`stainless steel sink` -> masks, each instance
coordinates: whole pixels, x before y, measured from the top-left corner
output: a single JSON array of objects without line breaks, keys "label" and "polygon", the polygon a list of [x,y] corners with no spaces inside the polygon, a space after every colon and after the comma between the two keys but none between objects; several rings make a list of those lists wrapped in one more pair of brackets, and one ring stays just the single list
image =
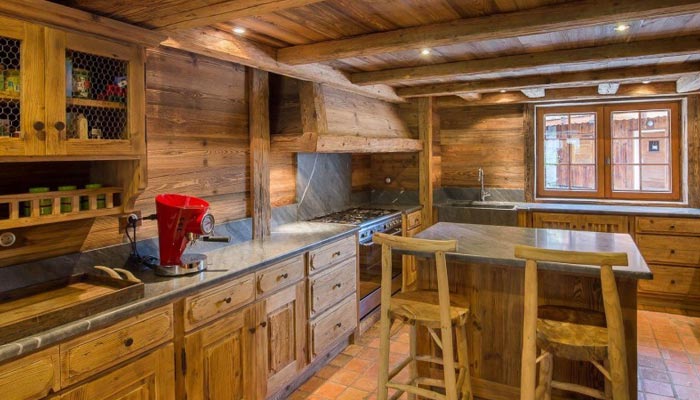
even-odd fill
[{"label": "stainless steel sink", "polygon": [[438,220],[445,222],[467,223],[489,225],[514,226],[518,226],[517,213],[517,206],[511,203],[482,201],[465,201],[452,201],[446,204],[438,206]]}]

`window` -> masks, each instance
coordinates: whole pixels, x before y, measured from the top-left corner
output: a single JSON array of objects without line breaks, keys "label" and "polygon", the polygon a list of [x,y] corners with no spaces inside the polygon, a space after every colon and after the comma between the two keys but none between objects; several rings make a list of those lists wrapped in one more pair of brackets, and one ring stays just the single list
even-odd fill
[{"label": "window", "polygon": [[656,102],[650,103],[608,104],[565,107],[537,107],[537,197],[549,197],[680,201],[680,137],[679,104],[675,102]]}]

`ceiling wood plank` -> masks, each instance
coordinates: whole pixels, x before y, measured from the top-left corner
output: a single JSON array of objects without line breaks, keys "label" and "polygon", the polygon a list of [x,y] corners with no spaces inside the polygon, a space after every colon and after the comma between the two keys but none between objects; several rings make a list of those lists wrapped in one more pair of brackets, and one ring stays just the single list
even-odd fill
[{"label": "ceiling wood plank", "polygon": [[414,97],[456,95],[462,93],[471,93],[496,92],[500,90],[519,90],[538,87],[544,87],[548,89],[578,86],[594,86],[604,82],[613,81],[623,83],[637,83],[644,80],[675,80],[685,74],[697,74],[700,69],[700,62],[689,62],[685,63],[665,64],[651,66],[594,70],[550,75],[529,75],[512,78],[485,80],[478,80],[466,82],[455,82],[397,88],[397,94],[405,99]]},{"label": "ceiling wood plank", "polygon": [[336,88],[365,96],[395,103],[404,102],[391,87],[384,85],[377,85],[360,87],[351,83],[345,75],[339,71],[326,65],[316,64],[301,66],[292,66],[280,63],[273,58],[274,50],[258,44],[254,44],[236,36],[215,29],[203,28],[196,28],[189,30],[170,33],[169,38],[162,43],[163,46],[175,48],[193,53],[228,61],[298,79],[323,83]]},{"label": "ceiling wood plank", "polygon": [[685,93],[700,90],[700,73],[696,73],[694,74],[686,75],[679,78],[676,82],[676,89],[678,93]]},{"label": "ceiling wood plank", "polygon": [[623,21],[668,17],[700,12],[700,0],[629,0],[613,2],[606,0],[588,0],[531,9],[524,11],[457,20],[445,23],[434,24],[370,34],[355,37],[287,47],[279,50],[276,57],[279,61],[291,64],[302,64],[354,57],[363,57],[392,52],[448,45],[463,42],[494,40],[547,33],[563,30],[617,23]]},{"label": "ceiling wood plank", "polygon": [[530,88],[528,89],[522,89],[521,92],[526,96],[529,98],[541,98],[545,97],[545,89],[543,88]]},{"label": "ceiling wood plank", "polygon": [[553,102],[610,99],[639,98],[649,98],[665,96],[671,96],[677,94],[676,89],[675,82],[659,82],[661,83],[641,84],[632,84],[620,85],[618,92],[614,95],[599,95],[597,87],[587,87],[565,88],[548,90],[545,97],[538,99],[532,99],[519,92],[497,93],[489,93],[483,94],[481,100],[471,101],[466,101],[456,96],[442,97],[438,98],[438,105],[445,108],[454,107],[510,104],[525,103],[544,103]]},{"label": "ceiling wood plank", "polygon": [[617,93],[619,89],[620,85],[619,83],[607,82],[609,83],[602,83],[598,85],[598,93],[602,95],[613,95]]},{"label": "ceiling wood plank", "polygon": [[230,0],[217,4],[209,5],[176,13],[150,20],[145,21],[146,24],[164,30],[186,29],[204,26],[226,21],[230,21],[241,18],[277,12],[291,8],[300,7],[318,2],[323,0]]},{"label": "ceiling wood plank", "polygon": [[688,55],[696,54],[700,49],[700,35],[690,35],[670,38],[611,44],[601,46],[559,50],[552,51],[446,63],[414,67],[400,68],[350,74],[352,83],[363,85],[383,83],[388,84],[404,83],[419,80],[454,78],[472,74],[499,73],[505,73],[525,70],[538,67],[558,65],[572,65],[586,63],[598,63],[606,61],[627,61],[631,63],[638,63],[644,60],[655,61],[660,57]]}]

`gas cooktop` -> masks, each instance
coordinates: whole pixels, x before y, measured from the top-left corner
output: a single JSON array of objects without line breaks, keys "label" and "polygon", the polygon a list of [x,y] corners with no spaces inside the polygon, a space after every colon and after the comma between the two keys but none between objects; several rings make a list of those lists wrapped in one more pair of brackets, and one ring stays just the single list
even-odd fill
[{"label": "gas cooktop", "polygon": [[394,213],[397,211],[376,209],[358,208],[354,208],[338,212],[337,212],[313,219],[313,221],[320,222],[335,223],[357,225],[361,225],[369,221]]}]

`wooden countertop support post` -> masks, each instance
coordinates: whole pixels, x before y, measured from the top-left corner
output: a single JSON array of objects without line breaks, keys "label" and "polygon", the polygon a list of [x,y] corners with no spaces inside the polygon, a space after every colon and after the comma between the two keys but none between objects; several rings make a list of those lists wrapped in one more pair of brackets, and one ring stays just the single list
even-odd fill
[{"label": "wooden countertop support post", "polygon": [[248,68],[247,73],[249,100],[249,126],[251,170],[252,217],[253,231],[253,238],[258,239],[270,235],[271,206],[270,195],[270,139],[269,116],[269,79],[268,72],[256,69]]},{"label": "wooden countertop support post", "polygon": [[433,97],[427,97],[418,99],[418,126],[419,138],[422,143],[422,150],[419,154],[419,199],[422,206],[422,226],[426,228],[432,225],[433,195],[433,166],[432,161],[433,145],[432,141],[435,130],[437,130]]}]

